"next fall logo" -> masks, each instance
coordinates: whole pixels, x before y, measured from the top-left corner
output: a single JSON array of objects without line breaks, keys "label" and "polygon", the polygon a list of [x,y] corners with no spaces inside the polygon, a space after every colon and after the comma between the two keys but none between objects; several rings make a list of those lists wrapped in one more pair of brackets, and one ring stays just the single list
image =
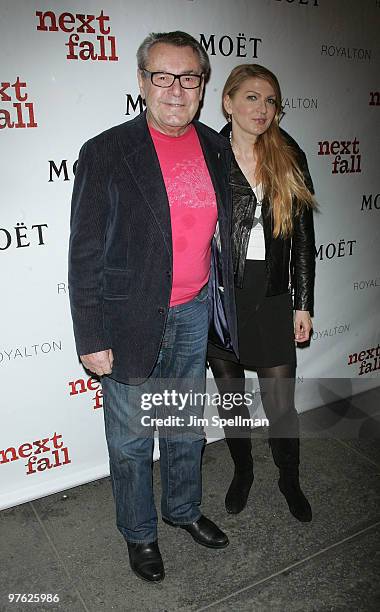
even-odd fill
[{"label": "next fall logo", "polygon": [[13,462],[19,460],[27,459],[26,468],[26,475],[31,475],[40,473],[53,468],[61,467],[71,463],[68,447],[64,445],[62,438],[62,434],[55,433],[51,436],[49,436],[29,442],[25,442],[20,445],[12,446],[0,451],[0,465]]},{"label": "next fall logo", "polygon": [[360,143],[356,137],[352,140],[347,140],[319,141],[319,148],[318,155],[335,156],[332,162],[332,174],[342,174],[361,173],[361,156],[359,147]]},{"label": "next fall logo", "polygon": [[35,119],[34,103],[30,100],[26,90],[27,86],[26,81],[21,80],[18,75],[14,82],[6,81],[0,83],[0,103],[3,108],[0,108],[0,129],[7,128],[37,128],[37,123]]},{"label": "next fall logo", "polygon": [[[58,15],[53,11],[36,11],[36,16],[38,19],[36,30],[46,32],[56,32],[60,31],[70,34],[66,43],[67,51],[67,60],[118,61],[118,57],[116,53],[116,37],[111,35],[111,29],[109,23],[110,19],[102,9],[99,15],[64,12]],[[82,35],[91,35],[91,40],[82,39]]]},{"label": "next fall logo", "polygon": [[378,344],[377,347],[373,347],[365,349],[357,353],[350,354],[348,360],[348,365],[360,364],[359,367],[358,375],[361,376],[364,374],[369,374],[378,370],[380,370],[380,344]]},{"label": "next fall logo", "polygon": [[70,396],[74,396],[76,395],[85,393],[89,391],[95,393],[91,398],[93,405],[93,409],[103,408],[103,397],[101,384],[99,380],[90,376],[89,378],[85,379],[78,379],[74,381],[69,381]]}]

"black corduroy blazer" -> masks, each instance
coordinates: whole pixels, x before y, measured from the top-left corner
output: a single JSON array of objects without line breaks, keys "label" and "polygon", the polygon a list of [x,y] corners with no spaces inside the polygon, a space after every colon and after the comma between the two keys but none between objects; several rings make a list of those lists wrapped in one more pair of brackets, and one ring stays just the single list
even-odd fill
[{"label": "black corduroy blazer", "polygon": [[[112,378],[124,383],[145,379],[149,376],[155,364],[164,332],[172,285],[172,240],[169,205],[158,158],[147,125],[145,112],[134,119],[106,131],[85,143],[80,152],[73,189],[69,259],[69,292],[77,351],[80,356],[112,348],[114,355]],[[230,236],[232,204],[228,176],[232,152],[228,140],[200,122],[194,121],[216,195],[222,252],[221,262],[225,295],[225,309],[233,346],[237,352],[237,339]]]}]

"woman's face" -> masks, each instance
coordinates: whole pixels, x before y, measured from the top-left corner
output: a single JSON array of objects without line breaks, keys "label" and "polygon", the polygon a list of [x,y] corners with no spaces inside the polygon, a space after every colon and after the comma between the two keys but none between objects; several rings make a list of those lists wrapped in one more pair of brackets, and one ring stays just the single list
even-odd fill
[{"label": "woman's face", "polygon": [[255,77],[246,78],[232,97],[226,95],[223,101],[226,112],[232,116],[232,129],[255,138],[254,140],[269,128],[276,114],[276,101],[275,92],[271,84],[267,81],[261,78]]}]

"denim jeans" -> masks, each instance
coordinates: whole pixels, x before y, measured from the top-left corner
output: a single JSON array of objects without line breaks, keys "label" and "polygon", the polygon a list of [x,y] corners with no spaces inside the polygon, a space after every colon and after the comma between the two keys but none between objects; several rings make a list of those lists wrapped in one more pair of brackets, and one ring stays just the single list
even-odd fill
[{"label": "denim jeans", "polygon": [[152,418],[180,417],[185,423],[180,427],[158,426],[162,494],[161,511],[163,517],[177,524],[187,524],[197,521],[201,515],[201,457],[204,445],[204,430],[198,423],[190,425],[190,417],[203,418],[203,402],[187,400],[181,411],[175,401],[168,401],[162,406],[154,406],[147,411],[142,409],[142,397],[146,398],[150,394],[166,391],[205,393],[205,369],[208,329],[208,307],[207,286],[192,301],[169,308],[164,336],[157,361],[149,379],[139,385],[128,385],[118,382],[107,376],[102,379],[106,436],[110,460],[110,471],[116,506],[116,519],[118,528],[126,540],[132,542],[151,542],[157,539],[157,516],[153,493],[153,467],[154,425],[145,425]]}]

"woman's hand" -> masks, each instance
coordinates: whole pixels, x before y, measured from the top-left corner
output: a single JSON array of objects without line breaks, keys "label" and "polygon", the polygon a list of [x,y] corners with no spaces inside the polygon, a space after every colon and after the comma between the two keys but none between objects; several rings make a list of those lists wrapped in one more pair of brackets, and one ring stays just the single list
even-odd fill
[{"label": "woman's hand", "polygon": [[301,343],[307,342],[309,340],[310,334],[312,327],[312,323],[309,311],[296,310],[295,312],[294,323],[295,341]]}]

